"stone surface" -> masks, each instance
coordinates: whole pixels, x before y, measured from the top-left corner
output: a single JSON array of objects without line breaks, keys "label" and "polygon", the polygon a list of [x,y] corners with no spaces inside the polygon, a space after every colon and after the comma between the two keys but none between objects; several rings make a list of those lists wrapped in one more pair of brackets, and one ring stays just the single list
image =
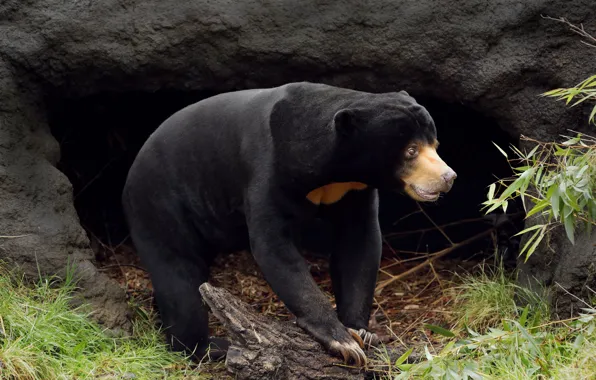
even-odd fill
[{"label": "stone surface", "polygon": [[93,256],[86,236],[78,220],[72,201],[72,188],[67,178],[55,166],[59,158],[59,146],[50,133],[45,118],[38,91],[27,80],[19,80],[12,67],[0,59],[0,236],[0,258],[11,268],[16,266],[26,274],[30,280],[36,280],[41,275],[57,275],[64,278],[68,264],[74,264],[75,275],[82,290],[75,299],[76,303],[81,303],[81,296],[91,303],[96,319],[104,326],[116,332],[129,330],[128,310],[123,290],[115,283],[99,272],[91,262]]},{"label": "stone surface", "polygon": [[[518,263],[519,270],[518,283],[523,286],[532,289],[550,302],[552,318],[563,319],[569,318],[583,312],[582,308],[592,307],[592,301],[596,296],[596,233],[588,234],[581,226],[575,238],[575,244],[571,243],[566,236],[563,226],[559,226],[556,231],[541,242],[535,253],[525,260],[525,256],[519,258]],[[533,217],[526,223],[529,226],[545,222],[543,218]],[[525,244],[531,234],[523,238],[521,244]]]},{"label": "stone surface", "polygon": [[553,87],[573,85],[592,73],[594,55],[564,25],[542,19],[541,15],[566,18],[596,29],[596,2],[589,0],[503,0],[421,1],[391,0],[329,2],[308,0],[299,2],[172,1],[106,0],[101,1],[5,0],[0,4],[0,157],[1,235],[29,235],[0,241],[0,256],[21,264],[31,275],[37,271],[36,260],[44,273],[58,271],[70,256],[88,269],[86,288],[95,303],[105,309],[104,299],[114,297],[112,325],[124,321],[124,299],[105,278],[92,268],[87,240],[77,220],[67,179],[54,168],[60,150],[50,134],[45,120],[48,99],[81,97],[108,91],[204,90],[213,91],[276,85],[291,81],[308,80],[373,91],[405,89],[413,95],[430,97],[449,103],[461,103],[494,119],[513,136],[521,133],[535,138],[552,139],[567,128],[585,123],[582,109],[571,110],[537,95]]}]

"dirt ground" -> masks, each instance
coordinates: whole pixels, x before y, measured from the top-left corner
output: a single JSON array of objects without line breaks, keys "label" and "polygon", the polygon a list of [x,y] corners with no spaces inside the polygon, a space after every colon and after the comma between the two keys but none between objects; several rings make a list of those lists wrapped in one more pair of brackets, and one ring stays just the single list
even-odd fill
[{"label": "dirt ground", "polygon": [[[427,323],[449,328],[453,320],[452,292],[445,291],[455,279],[454,271],[460,273],[472,270],[479,261],[443,258],[404,278],[393,282],[376,293],[371,318],[370,328],[390,347],[404,351],[411,347],[422,347],[427,344],[430,350],[439,351],[442,345],[439,337],[422,326]],[[278,319],[289,320],[292,316],[267,284],[256,264],[249,253],[241,252],[230,255],[219,257],[213,266],[210,282],[215,286],[223,287],[253,307],[255,311]],[[122,245],[118,248],[103,253],[98,263],[102,271],[118,281],[126,290],[129,297],[145,310],[154,309],[151,281],[131,246]],[[415,256],[397,258],[395,253],[388,246],[384,254],[378,281],[378,285],[393,276],[398,275],[420,264],[427,257]],[[327,260],[305,255],[312,274],[315,280],[333,303]],[[226,378],[223,364],[203,364],[205,371],[212,374],[213,378]],[[226,332],[222,325],[211,315],[210,324],[212,335],[225,336]]]}]

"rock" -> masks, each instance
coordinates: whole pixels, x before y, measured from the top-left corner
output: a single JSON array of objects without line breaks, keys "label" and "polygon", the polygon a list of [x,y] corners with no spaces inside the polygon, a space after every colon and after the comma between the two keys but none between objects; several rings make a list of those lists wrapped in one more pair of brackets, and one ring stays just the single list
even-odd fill
[{"label": "rock", "polygon": [[[596,233],[589,234],[584,230],[578,231],[574,245],[568,239],[561,225],[557,232],[545,237],[536,250],[526,262],[525,256],[518,258],[518,265],[519,269],[518,280],[519,285],[533,290],[547,300],[553,319],[566,319],[584,312],[581,308],[593,307],[591,300],[594,298],[596,289]],[[530,219],[528,226],[543,223],[539,217]],[[523,245],[531,235],[530,233],[521,240]]]},{"label": "rock", "polygon": [[2,202],[0,209],[0,259],[9,261],[11,265],[17,265],[32,281],[42,276],[58,275],[64,278],[68,264],[74,264],[75,274],[83,291],[76,296],[75,305],[81,302],[80,295],[88,302],[95,311],[96,319],[106,328],[127,333],[131,327],[124,291],[114,282],[99,272],[91,262],[93,256],[88,247],[88,240],[78,220],[72,201],[72,188],[67,178],[55,166],[59,157],[59,148],[49,131],[39,99],[39,93],[28,88],[29,83],[19,81],[12,68],[5,61],[0,61],[0,102],[1,106],[0,121],[0,198]]},{"label": "rock", "polygon": [[[205,91],[223,92],[233,89],[279,85],[291,81],[308,80],[378,92],[404,88],[415,97],[429,97],[448,103],[460,103],[491,118],[514,137],[521,133],[534,138],[552,140],[567,128],[585,125],[584,109],[570,109],[537,95],[555,87],[572,85],[592,74],[593,56],[564,25],[543,19],[541,15],[569,18],[572,22],[595,28],[596,2],[589,0],[570,1],[562,0],[494,1],[466,0],[452,2],[389,0],[329,2],[310,0],[294,2],[172,1],[105,0],[100,2],[49,0],[32,1],[4,0],[0,6],[0,117],[0,230],[2,235],[28,235],[22,238],[0,239],[0,258],[12,260],[33,276],[39,267],[43,273],[59,272],[70,258],[85,268],[83,286],[90,301],[114,318],[105,316],[107,325],[125,322],[125,298],[115,285],[93,269],[89,245],[72,204],[72,190],[66,178],[55,168],[60,147],[51,135],[46,122],[49,100],[84,97],[104,92]],[[439,135],[449,132],[440,128]],[[559,266],[564,273],[567,264]]]}]

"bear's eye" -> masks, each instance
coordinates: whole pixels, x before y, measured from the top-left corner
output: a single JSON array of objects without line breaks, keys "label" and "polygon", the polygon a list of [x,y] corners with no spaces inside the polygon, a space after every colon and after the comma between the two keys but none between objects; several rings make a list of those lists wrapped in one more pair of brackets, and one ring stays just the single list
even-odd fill
[{"label": "bear's eye", "polygon": [[416,146],[411,146],[406,150],[406,154],[407,158],[413,158],[418,154],[418,150]]}]

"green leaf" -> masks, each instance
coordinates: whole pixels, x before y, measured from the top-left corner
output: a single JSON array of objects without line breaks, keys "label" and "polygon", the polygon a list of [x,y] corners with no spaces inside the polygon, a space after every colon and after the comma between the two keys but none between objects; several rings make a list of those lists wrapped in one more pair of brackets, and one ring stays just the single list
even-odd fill
[{"label": "green leaf", "polygon": [[535,225],[527,228],[513,235],[514,236],[522,235],[522,234],[541,228],[545,226],[541,224],[538,225]]},{"label": "green leaf", "polygon": [[425,345],[424,347],[425,355],[428,361],[432,361],[433,359],[433,357],[431,353],[429,352],[428,348],[429,347]]},{"label": "green leaf", "polygon": [[414,364],[402,364],[396,367],[401,371],[405,371],[404,372],[409,370],[413,365]]},{"label": "green leaf", "polygon": [[574,237],[574,219],[572,214],[571,214],[564,218],[564,224],[566,233],[569,240],[573,245],[575,244]]},{"label": "green leaf", "polygon": [[580,333],[580,335],[579,333],[574,341],[573,346],[573,348],[576,350],[580,348],[585,339],[584,335]]},{"label": "green leaf", "polygon": [[487,197],[489,200],[493,200],[494,195],[496,188],[496,184],[494,183],[489,186],[489,189]]},{"label": "green leaf", "polygon": [[550,202],[548,200],[544,199],[540,201],[527,213],[526,218],[527,218],[541,211],[547,207],[550,206]]},{"label": "green leaf", "polygon": [[455,336],[454,333],[449,330],[442,328],[442,327],[430,324],[424,324],[424,327],[438,334],[442,335],[446,337],[453,337]]},{"label": "green leaf", "polygon": [[596,114],[596,107],[595,105],[589,117],[589,122],[591,122],[595,124],[596,124],[595,120]]},{"label": "green leaf", "polygon": [[568,149],[563,149],[557,146],[556,145],[556,150],[554,154],[556,156],[565,156],[569,154],[570,150]]},{"label": "green leaf", "polygon": [[523,181],[522,177],[520,177],[517,179],[507,187],[507,189],[503,192],[499,198],[499,199],[504,200],[508,198],[509,197],[522,186],[523,182]]},{"label": "green leaf", "polygon": [[544,228],[540,230],[538,230],[539,234],[532,245],[529,248],[526,253],[525,261],[527,261],[529,257],[533,254],[536,249],[545,236],[546,226],[544,226]]},{"label": "green leaf", "polygon": [[443,356],[447,354],[452,349],[455,344],[455,340],[451,340],[441,351],[439,354],[441,356]]},{"label": "green leaf", "polygon": [[488,214],[493,211],[502,206],[502,202],[496,202],[484,213],[487,214]]},{"label": "green leaf", "polygon": [[508,158],[508,156],[506,152],[495,143],[493,141],[493,143],[502,154],[507,158]]},{"label": "green leaf", "polygon": [[552,206],[553,216],[557,219],[558,219],[559,211],[560,195],[558,186],[556,186],[551,197],[550,198]]},{"label": "green leaf", "polygon": [[535,154],[539,147],[539,145],[536,145],[530,152],[529,154],[528,152],[527,158],[529,159]]},{"label": "green leaf", "polygon": [[526,305],[524,308],[520,317],[519,320],[520,325],[525,325],[529,311],[529,305]]},{"label": "green leaf", "polygon": [[397,359],[394,365],[398,367],[406,361],[413,351],[413,347],[412,347],[408,350]]},{"label": "green leaf", "polygon": [[566,141],[562,142],[562,145],[568,146],[577,144],[580,140],[580,137],[576,137],[571,139],[570,139]]},{"label": "green leaf", "polygon": [[534,337],[522,326],[517,321],[513,320],[512,323],[515,324],[518,329],[526,339],[529,343],[530,342],[533,347],[538,355],[542,357],[543,356],[542,352],[539,348],[538,344]]}]

